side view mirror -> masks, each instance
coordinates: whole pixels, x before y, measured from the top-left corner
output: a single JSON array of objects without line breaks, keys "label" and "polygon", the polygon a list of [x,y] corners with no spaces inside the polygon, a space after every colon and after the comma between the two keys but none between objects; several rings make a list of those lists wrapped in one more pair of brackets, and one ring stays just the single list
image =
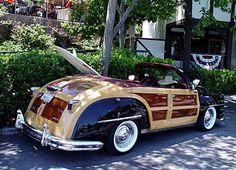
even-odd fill
[{"label": "side view mirror", "polygon": [[198,85],[199,85],[200,81],[199,79],[194,79],[196,80],[192,80],[194,81],[192,82],[195,89]]},{"label": "side view mirror", "polygon": [[129,81],[134,81],[135,79],[135,75],[129,75],[128,78]]}]

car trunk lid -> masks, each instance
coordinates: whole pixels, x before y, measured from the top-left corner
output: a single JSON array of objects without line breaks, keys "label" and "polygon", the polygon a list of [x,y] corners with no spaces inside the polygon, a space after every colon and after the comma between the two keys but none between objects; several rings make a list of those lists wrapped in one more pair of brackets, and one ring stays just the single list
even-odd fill
[{"label": "car trunk lid", "polygon": [[82,60],[77,57],[75,53],[73,56],[73,54],[66,50],[60,47],[56,46],[55,45],[55,49],[69,62],[81,72],[81,73],[85,74],[89,74],[96,75],[100,76],[101,75],[90,66]]}]

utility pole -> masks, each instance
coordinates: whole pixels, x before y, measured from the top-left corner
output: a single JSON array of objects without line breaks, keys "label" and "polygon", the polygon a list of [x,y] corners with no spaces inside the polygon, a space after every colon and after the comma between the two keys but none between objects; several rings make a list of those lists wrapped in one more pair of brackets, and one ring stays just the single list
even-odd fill
[{"label": "utility pole", "polygon": [[14,14],[16,14],[16,12],[17,0],[14,0]]},{"label": "utility pole", "polygon": [[190,68],[191,51],[192,33],[193,26],[192,25],[192,12],[191,14],[192,8],[192,0],[187,0],[186,2],[185,17],[184,34],[184,55],[182,59],[183,61],[183,66],[184,70],[186,70]]},{"label": "utility pole", "polygon": [[48,18],[48,0],[46,0],[46,18]]}]

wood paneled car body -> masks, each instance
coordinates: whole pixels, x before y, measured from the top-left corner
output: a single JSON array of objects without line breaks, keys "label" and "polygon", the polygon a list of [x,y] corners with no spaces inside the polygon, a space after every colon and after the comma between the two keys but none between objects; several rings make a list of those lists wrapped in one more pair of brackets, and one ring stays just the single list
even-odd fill
[{"label": "wood paneled car body", "polygon": [[136,79],[131,75],[132,80],[122,80],[101,76],[94,70],[85,63],[68,52],[58,47],[56,47],[61,54],[82,72],[86,74],[85,76],[78,75],[66,77],[49,83],[41,88],[32,88],[32,99],[24,116],[19,109],[16,122],[16,127],[22,129],[31,137],[41,142],[42,146],[47,146],[64,150],[76,151],[85,150],[97,150],[104,146],[109,151],[116,154],[125,153],[131,150],[134,146],[140,134],[160,130],[185,126],[195,126],[201,130],[208,130],[212,129],[217,119],[223,120],[223,115],[224,99],[223,95],[210,96],[205,94],[201,88],[197,86],[198,81],[190,82],[181,70],[171,65],[154,63],[141,63],[136,66],[137,74]]}]

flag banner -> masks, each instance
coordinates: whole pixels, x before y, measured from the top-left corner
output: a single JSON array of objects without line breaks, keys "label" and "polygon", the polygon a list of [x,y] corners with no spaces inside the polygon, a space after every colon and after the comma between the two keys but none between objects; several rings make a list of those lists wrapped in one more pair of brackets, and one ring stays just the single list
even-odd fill
[{"label": "flag banner", "polygon": [[214,69],[218,67],[222,59],[222,56],[220,55],[216,55],[200,54],[192,54],[192,56],[196,64],[202,68],[209,69]]}]

